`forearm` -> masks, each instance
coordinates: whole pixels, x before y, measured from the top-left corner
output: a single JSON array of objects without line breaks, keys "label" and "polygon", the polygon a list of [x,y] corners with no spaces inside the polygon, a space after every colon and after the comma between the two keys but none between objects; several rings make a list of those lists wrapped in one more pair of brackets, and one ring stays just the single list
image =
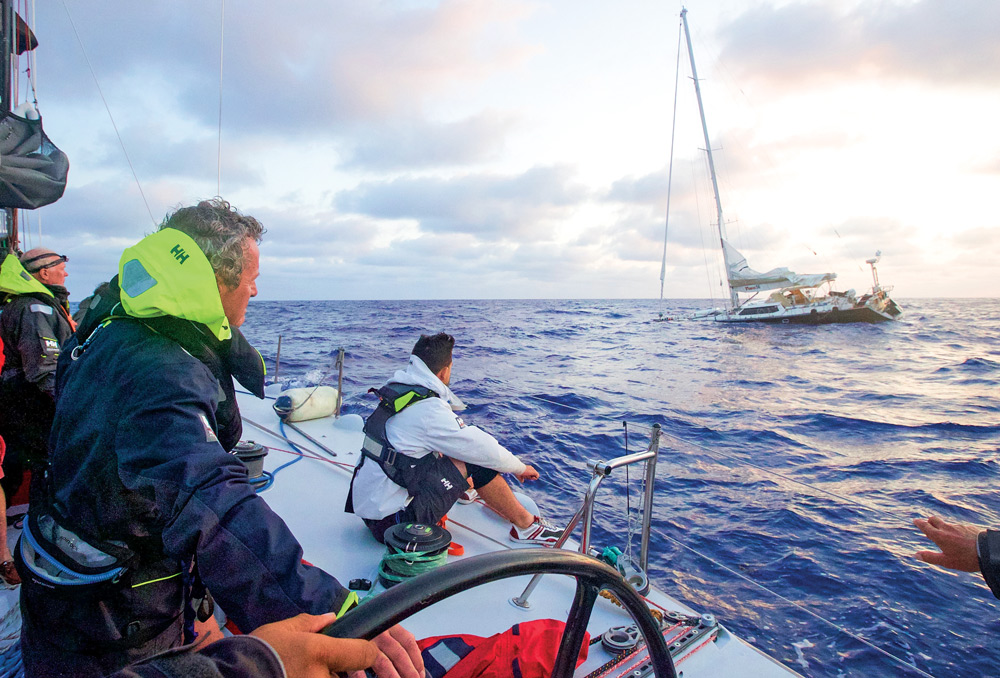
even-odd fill
[{"label": "forearm", "polygon": [[228,637],[206,646],[199,651],[196,646],[187,646],[168,651],[129,666],[114,674],[110,678],[184,678],[192,676],[207,678],[244,678],[248,676],[263,678],[285,678],[286,674],[278,655],[265,641],[251,636]]},{"label": "forearm", "polygon": [[433,441],[432,448],[453,459],[495,470],[502,473],[512,473],[516,475],[524,473],[526,466],[520,459],[504,447],[492,436],[477,427],[469,426],[449,436],[442,436]]}]

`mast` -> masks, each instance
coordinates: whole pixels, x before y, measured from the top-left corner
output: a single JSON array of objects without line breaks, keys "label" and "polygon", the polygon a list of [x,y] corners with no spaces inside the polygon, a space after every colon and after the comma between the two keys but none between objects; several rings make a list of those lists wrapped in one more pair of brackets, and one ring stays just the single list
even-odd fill
[{"label": "mast", "polygon": [[[14,43],[14,9],[11,0],[0,0],[0,23],[2,27],[0,31],[0,96],[2,100],[0,104],[0,115],[4,115],[12,111],[12,80],[11,76],[12,58]],[[15,209],[4,207],[0,226],[0,255],[17,250],[19,241]]]},{"label": "mast", "polygon": [[730,301],[733,309],[739,305],[738,295],[729,284],[729,263],[725,248],[726,238],[722,208],[711,144],[707,127],[701,91],[696,69],[690,33],[686,17],[687,9],[682,7],[681,16],[688,49],[693,80],[698,104],[705,144],[705,149],[707,156],[717,212],[719,238],[726,270],[726,279],[730,294]]}]

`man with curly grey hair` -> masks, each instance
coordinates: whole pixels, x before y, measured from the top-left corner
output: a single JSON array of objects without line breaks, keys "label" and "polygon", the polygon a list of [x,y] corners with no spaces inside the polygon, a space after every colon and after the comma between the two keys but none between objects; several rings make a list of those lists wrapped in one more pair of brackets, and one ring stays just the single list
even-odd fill
[{"label": "man with curly grey hair", "polygon": [[[67,343],[58,369],[56,413],[52,431],[52,461],[47,501],[32,503],[16,558],[22,581],[22,648],[26,676],[105,676],[156,653],[192,641],[195,617],[206,620],[210,614],[209,591],[239,628],[246,631],[301,615],[343,614],[358,598],[325,572],[302,562],[302,549],[285,524],[255,492],[239,459],[228,453],[240,439],[241,428],[232,379],[263,398],[263,363],[239,331],[251,297],[255,296],[262,225],[219,198],[175,211],[155,233],[124,251],[107,296],[85,318],[76,336]],[[326,655],[340,657],[331,670],[374,669],[383,678],[420,678],[422,666],[413,636],[396,626],[373,642],[316,637],[316,641],[334,645]],[[276,648],[255,641],[243,646],[246,653],[270,653]]]},{"label": "man with curly grey hair", "polygon": [[188,235],[197,244],[208,260],[216,278],[223,306],[231,326],[240,327],[243,323],[249,299],[257,294],[255,282],[259,266],[259,244],[265,231],[264,227],[253,217],[241,214],[220,199],[203,201],[194,206],[178,209],[161,224],[160,229],[175,229]]}]

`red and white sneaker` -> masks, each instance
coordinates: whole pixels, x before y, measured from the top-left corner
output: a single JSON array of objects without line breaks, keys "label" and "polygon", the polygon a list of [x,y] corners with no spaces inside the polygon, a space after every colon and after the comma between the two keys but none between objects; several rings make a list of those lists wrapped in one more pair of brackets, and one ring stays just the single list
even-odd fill
[{"label": "red and white sneaker", "polygon": [[457,501],[460,504],[465,505],[473,503],[479,498],[478,492],[474,488],[470,488],[462,493],[459,497]]},{"label": "red and white sneaker", "polygon": [[563,530],[556,528],[539,516],[535,516],[534,522],[526,528],[522,529],[512,525],[510,532],[510,541],[523,544],[538,544],[546,546],[554,546],[563,533]]}]

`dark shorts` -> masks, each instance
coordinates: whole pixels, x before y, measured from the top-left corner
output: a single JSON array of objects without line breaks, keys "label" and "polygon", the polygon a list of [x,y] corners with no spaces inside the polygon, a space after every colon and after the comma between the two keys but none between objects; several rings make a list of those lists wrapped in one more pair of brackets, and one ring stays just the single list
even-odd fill
[{"label": "dark shorts", "polygon": [[[427,467],[426,480],[421,491],[415,495],[407,506],[397,512],[379,520],[365,519],[365,523],[379,542],[384,544],[384,533],[391,526],[400,523],[419,523],[431,525],[438,523],[454,505],[463,492],[468,488],[467,480],[448,457],[439,457]],[[499,474],[495,470],[466,463],[466,468],[474,488],[480,488],[492,481]]]}]

